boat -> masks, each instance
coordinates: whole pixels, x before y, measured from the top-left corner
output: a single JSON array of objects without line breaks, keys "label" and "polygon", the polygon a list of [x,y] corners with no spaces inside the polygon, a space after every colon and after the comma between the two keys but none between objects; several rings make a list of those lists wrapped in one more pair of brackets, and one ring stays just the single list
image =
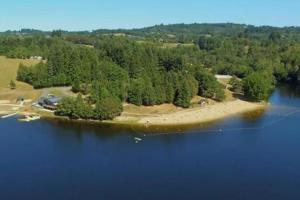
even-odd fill
[{"label": "boat", "polygon": [[32,114],[28,115],[25,115],[24,118],[20,119],[19,120],[19,121],[24,122],[28,122],[37,120],[41,118],[41,116],[36,114]]},{"label": "boat", "polygon": [[142,139],[137,137],[133,138],[137,141],[142,141]]},{"label": "boat", "polygon": [[137,137],[134,138],[136,144],[137,143],[138,143],[142,141],[142,139]]}]

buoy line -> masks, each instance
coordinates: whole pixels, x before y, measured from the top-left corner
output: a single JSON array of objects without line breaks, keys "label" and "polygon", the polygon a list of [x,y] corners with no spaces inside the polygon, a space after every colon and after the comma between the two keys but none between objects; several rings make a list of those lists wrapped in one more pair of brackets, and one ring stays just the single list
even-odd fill
[{"label": "buoy line", "polygon": [[286,114],[282,114],[284,115],[278,119],[272,121],[261,126],[257,127],[253,127],[237,128],[227,128],[221,129],[223,128],[215,129],[202,130],[186,131],[177,131],[169,133],[168,132],[152,133],[142,133],[135,130],[133,130],[136,134],[144,136],[144,137],[149,136],[155,136],[173,134],[187,134],[206,133],[222,133],[227,132],[246,131],[253,131],[262,130],[273,125],[285,120],[289,117],[294,115],[298,113],[300,113],[300,109],[297,109],[297,110],[290,112]]}]

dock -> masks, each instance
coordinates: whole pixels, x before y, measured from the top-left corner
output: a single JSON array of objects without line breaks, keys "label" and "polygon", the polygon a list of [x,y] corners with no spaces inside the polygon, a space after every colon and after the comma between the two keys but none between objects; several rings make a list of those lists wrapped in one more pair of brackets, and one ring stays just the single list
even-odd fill
[{"label": "dock", "polygon": [[16,115],[18,114],[16,113],[10,113],[12,114],[8,114],[0,117],[2,118],[0,119],[3,119],[15,116]]}]

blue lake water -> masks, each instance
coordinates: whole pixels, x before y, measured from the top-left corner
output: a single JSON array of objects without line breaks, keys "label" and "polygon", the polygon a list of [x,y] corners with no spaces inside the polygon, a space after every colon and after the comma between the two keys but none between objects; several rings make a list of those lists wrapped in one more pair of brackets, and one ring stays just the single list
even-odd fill
[{"label": "blue lake water", "polygon": [[[0,200],[28,199],[49,200],[72,199],[88,200],[93,199],[139,199],[143,200],[162,199],[206,199],[231,199],[256,200],[265,199],[300,199],[300,91],[296,88],[281,87],[275,91],[270,100],[272,106],[264,112],[257,112],[232,118],[202,127],[191,128],[185,131],[176,131],[172,134],[160,134],[159,129],[153,134],[144,136],[143,132],[130,128],[122,128],[55,121],[42,120],[29,123],[20,123],[14,118],[0,120]],[[136,144],[134,139],[137,135],[143,140]]]}]

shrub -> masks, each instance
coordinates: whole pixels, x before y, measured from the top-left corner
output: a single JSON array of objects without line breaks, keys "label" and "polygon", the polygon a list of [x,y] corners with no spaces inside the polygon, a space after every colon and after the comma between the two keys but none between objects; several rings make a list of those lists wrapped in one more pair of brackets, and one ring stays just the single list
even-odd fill
[{"label": "shrub", "polygon": [[255,72],[247,76],[243,81],[243,89],[246,97],[247,97],[252,100],[256,101],[260,101],[267,100],[271,93],[274,88],[274,83],[275,83],[273,74],[272,76],[266,73],[259,72]]},{"label": "shrub", "polygon": [[95,119],[104,120],[111,120],[118,116],[122,113],[123,109],[121,102],[116,98],[114,97],[107,97],[103,99],[98,101],[96,105],[96,107],[94,111],[94,117]]}]

